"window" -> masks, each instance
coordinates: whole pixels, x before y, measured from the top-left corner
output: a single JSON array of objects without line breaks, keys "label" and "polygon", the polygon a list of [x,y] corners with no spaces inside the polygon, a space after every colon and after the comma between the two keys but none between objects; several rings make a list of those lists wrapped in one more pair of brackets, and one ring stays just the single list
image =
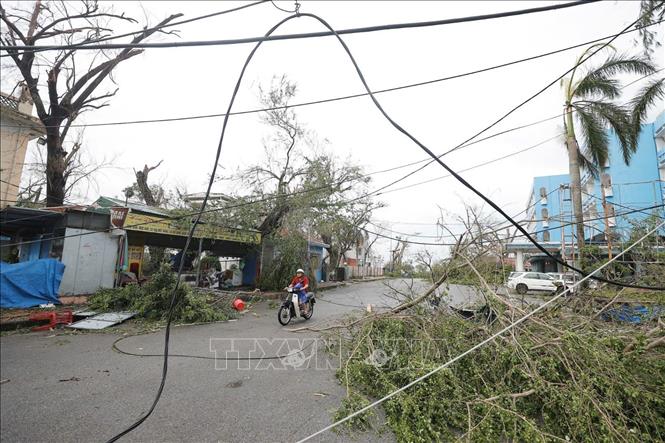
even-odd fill
[{"label": "window", "polygon": [[543,273],[539,273],[538,275],[541,280],[554,280],[552,279],[554,278],[549,275]]},{"label": "window", "polygon": [[536,273],[526,273],[524,276],[524,278],[531,279],[538,279],[538,277]]},{"label": "window", "polygon": [[543,234],[543,241],[548,242],[550,241],[550,232],[548,231],[544,231]]},{"label": "window", "polygon": [[547,204],[547,191],[545,187],[541,187],[539,191],[541,200],[541,204]]}]

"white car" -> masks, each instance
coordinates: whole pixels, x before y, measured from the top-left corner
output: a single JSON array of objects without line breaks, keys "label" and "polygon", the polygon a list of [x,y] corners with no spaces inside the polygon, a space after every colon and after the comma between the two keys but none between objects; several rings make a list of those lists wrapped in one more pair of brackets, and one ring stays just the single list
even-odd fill
[{"label": "white car", "polygon": [[508,278],[506,286],[510,289],[514,290],[521,295],[525,294],[529,291],[534,291],[554,293],[564,288],[564,281],[556,279],[550,275],[544,273],[534,272],[512,272]]}]

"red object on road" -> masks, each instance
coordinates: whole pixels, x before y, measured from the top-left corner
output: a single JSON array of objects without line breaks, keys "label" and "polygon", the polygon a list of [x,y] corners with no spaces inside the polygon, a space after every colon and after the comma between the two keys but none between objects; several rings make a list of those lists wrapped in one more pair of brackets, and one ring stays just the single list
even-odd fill
[{"label": "red object on road", "polygon": [[73,321],[73,314],[71,310],[65,310],[61,312],[53,311],[32,313],[29,317],[29,321],[39,321],[46,320],[49,322],[47,324],[33,327],[31,331],[42,331],[52,329],[58,324],[71,324]]},{"label": "red object on road", "polygon": [[238,298],[233,301],[233,308],[237,310],[238,311],[242,311],[246,308],[245,307],[244,301]]}]

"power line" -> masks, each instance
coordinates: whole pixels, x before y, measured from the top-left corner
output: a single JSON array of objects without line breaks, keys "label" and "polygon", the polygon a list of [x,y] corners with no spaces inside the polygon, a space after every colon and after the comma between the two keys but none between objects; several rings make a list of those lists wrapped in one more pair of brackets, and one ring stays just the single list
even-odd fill
[{"label": "power line", "polygon": [[[388,122],[399,132],[407,137],[458,180],[462,184],[481,198],[526,236],[536,247],[553,260],[585,276],[585,273],[572,265],[556,257],[529,235],[529,233],[507,214],[503,209],[468,182],[446,164],[424,144],[390,117],[372,93],[360,68],[347,45],[339,35],[335,34],[338,41],[343,47],[355,69],[358,76],[375,106]],[[641,18],[635,21],[618,33],[614,37],[580,60],[572,67],[534,94],[511,109],[495,121],[463,142],[458,147],[472,140],[493,127],[553,85],[603,49],[634,26]],[[621,286],[645,289],[665,289],[637,285],[633,285],[616,282],[600,277],[593,276],[594,279]],[[332,32],[335,33],[334,29],[324,20],[313,14],[306,13],[299,15],[310,17],[318,21]]]},{"label": "power line", "polygon": [[[136,35],[154,31],[158,31],[164,29],[205,19],[223,15],[252,7],[266,2],[269,0],[261,0],[247,4],[237,7],[187,19],[173,22],[160,26],[153,27],[118,35],[113,35],[97,39],[91,42],[88,42],[76,44],[81,48],[91,44],[97,44],[103,42]],[[44,51],[44,49],[35,49],[30,51],[27,50],[23,53],[32,52],[36,53]],[[8,54],[0,56],[0,57],[7,56]]]},{"label": "power line", "polygon": [[[410,164],[419,164],[425,162],[425,164],[409,172],[403,176],[391,182],[387,185],[377,191],[388,188],[404,180],[426,168],[426,167],[435,162],[441,163],[440,158],[454,151],[465,148],[475,143],[482,141],[513,131],[538,124],[561,117],[561,115],[555,116],[529,124],[513,128],[478,139],[473,141],[475,138],[497,124],[509,115],[547,89],[567,74],[564,74],[558,79],[551,83],[543,89],[510,111],[494,123],[464,142],[436,157],[429,157],[432,159],[424,159]],[[664,70],[660,69],[637,79],[619,89],[622,89],[638,81]],[[622,34],[618,34],[613,37],[616,38]],[[392,168],[399,169],[402,167]],[[595,51],[592,55],[596,53]]]},{"label": "power line", "polygon": [[[433,84],[486,72],[542,58],[582,47],[608,39],[613,36],[607,36],[597,39],[536,55],[462,73],[444,77],[382,89],[372,92],[376,94],[380,94]],[[128,121],[106,122],[82,124],[72,124],[71,127],[85,127],[108,126],[139,124],[173,122],[191,120],[225,117],[226,113],[215,113],[189,116],[154,119],[144,119]],[[370,95],[366,92],[336,97],[267,108],[263,108],[232,112],[230,115],[244,115],[282,109],[302,107],[364,97]],[[532,124],[533,125],[561,117],[561,114],[554,116]],[[658,22],[628,32],[633,32],[662,23]],[[16,125],[0,125],[4,127],[19,127]],[[44,127],[57,127],[53,125]]]},{"label": "power line", "polygon": [[[325,31],[319,32],[277,35],[220,40],[200,41],[122,44],[87,44],[51,45],[0,45],[0,50],[10,51],[61,50],[101,50],[135,48],[175,48],[205,46],[216,46],[255,43],[262,43],[268,41],[288,40],[323,37],[338,35],[354,34],[401,29],[412,29],[480,21],[493,19],[504,18],[563,9],[597,2],[600,0],[580,0],[572,2],[496,13],[455,18],[418,22],[390,24],[344,29],[334,32]],[[305,16],[304,13],[297,16]]]},{"label": "power line", "polygon": [[[424,242],[407,240],[372,231],[365,228],[361,229],[370,234],[379,236],[379,237],[411,244],[425,246],[456,246],[458,243]],[[665,207],[665,204],[658,204],[650,206],[634,209],[627,211],[614,214],[619,217],[636,213],[645,213],[645,211],[657,209]],[[545,228],[531,232],[529,235],[535,235],[545,232],[555,231],[567,226],[571,226],[577,224],[574,222],[568,222],[566,223],[560,223],[559,225]],[[508,228],[510,226],[504,226],[500,227],[495,227],[482,233],[482,235],[487,235],[496,234]],[[527,237],[528,235],[522,234],[516,234],[505,237],[499,239],[504,241]],[[605,216],[600,216],[595,218],[586,219],[585,222],[603,220]],[[621,283],[611,281],[610,284],[621,285]],[[414,235],[413,235],[413,237],[419,237]]]},{"label": "power line", "polygon": [[[344,42],[337,36],[338,39],[350,57],[368,93],[377,107],[396,129],[406,135],[453,175],[455,178],[482,198],[522,232],[535,245],[554,260],[572,269],[577,270],[570,265],[557,259],[548,252],[533,239],[529,235],[522,227],[513,220],[492,201],[474,188],[460,176],[447,166],[426,147],[391,119],[383,110],[365,81],[356,63]],[[470,140],[495,125],[511,113],[541,93],[558,80],[556,80],[514,108],[494,123],[479,133],[469,139]],[[321,19],[311,14],[301,14],[301,16],[308,16],[317,19],[332,32],[335,32],[328,24]],[[604,45],[605,46],[631,28],[629,27],[615,35],[612,40]],[[598,49],[579,62],[576,66],[582,63],[601,50]],[[573,67],[559,78],[561,78],[574,69]],[[282,23],[295,17],[286,18]],[[228,119],[228,112],[225,121],[225,126]],[[260,43],[255,48],[252,54],[256,51]],[[602,281],[604,279],[596,278]]]},{"label": "power line", "polygon": [[555,295],[549,300],[490,336],[467,350],[450,359],[443,364],[423,375],[415,379],[403,386],[391,392],[383,397],[310,435],[298,441],[298,443],[302,443],[308,440],[340,425],[370,409],[375,407],[416,384],[428,378],[449,366],[478,349],[488,344],[547,307],[592,277],[592,275],[604,269],[644,240],[665,225],[664,221],[629,246],[610,260],[600,266],[591,273],[585,276],[577,282],[560,293]]},{"label": "power line", "polygon": [[[560,138],[560,135],[556,135],[536,144],[508,154],[467,168],[459,170],[458,173],[467,172],[474,169],[488,165],[537,148],[555,139]],[[448,174],[430,179],[412,184],[382,192],[376,195],[382,195],[407,189],[441,180],[452,176],[452,174]]]},{"label": "power line", "polygon": [[[264,202],[283,197],[290,197],[305,194],[314,193],[344,184],[342,181],[325,186],[322,186],[306,190],[292,192],[292,193],[271,196],[256,200],[245,202],[235,205],[228,205],[218,208],[213,208],[205,211],[204,213],[213,213]],[[63,239],[85,235],[89,235],[100,232],[106,232],[110,230],[102,230],[73,234],[53,238],[56,239]],[[341,202],[345,204],[369,197],[375,194],[378,190],[374,190],[366,193],[356,198]],[[144,222],[131,225],[125,225],[125,229],[162,222],[164,219],[152,221]],[[177,216],[168,217],[167,220],[179,220],[197,214],[197,211]],[[15,222],[46,217],[45,213],[40,215],[30,216],[12,221]],[[514,216],[518,216],[537,204],[537,202],[535,202]],[[25,244],[41,241],[40,240],[22,241]],[[14,243],[6,246],[16,246],[22,243]],[[547,196],[558,190],[554,189],[547,194]],[[79,205],[69,201],[73,205]],[[366,177],[361,175],[359,178]],[[491,162],[485,162],[486,165]]]}]

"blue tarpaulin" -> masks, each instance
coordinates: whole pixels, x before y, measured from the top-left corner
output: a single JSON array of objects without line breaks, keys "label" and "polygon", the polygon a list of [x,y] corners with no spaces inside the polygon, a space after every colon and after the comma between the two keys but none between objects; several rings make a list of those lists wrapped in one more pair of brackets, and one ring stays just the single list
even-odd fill
[{"label": "blue tarpaulin", "polygon": [[53,259],[41,259],[32,261],[13,264],[0,262],[0,308],[28,308],[47,303],[59,303],[58,293],[65,267],[60,261]]}]

